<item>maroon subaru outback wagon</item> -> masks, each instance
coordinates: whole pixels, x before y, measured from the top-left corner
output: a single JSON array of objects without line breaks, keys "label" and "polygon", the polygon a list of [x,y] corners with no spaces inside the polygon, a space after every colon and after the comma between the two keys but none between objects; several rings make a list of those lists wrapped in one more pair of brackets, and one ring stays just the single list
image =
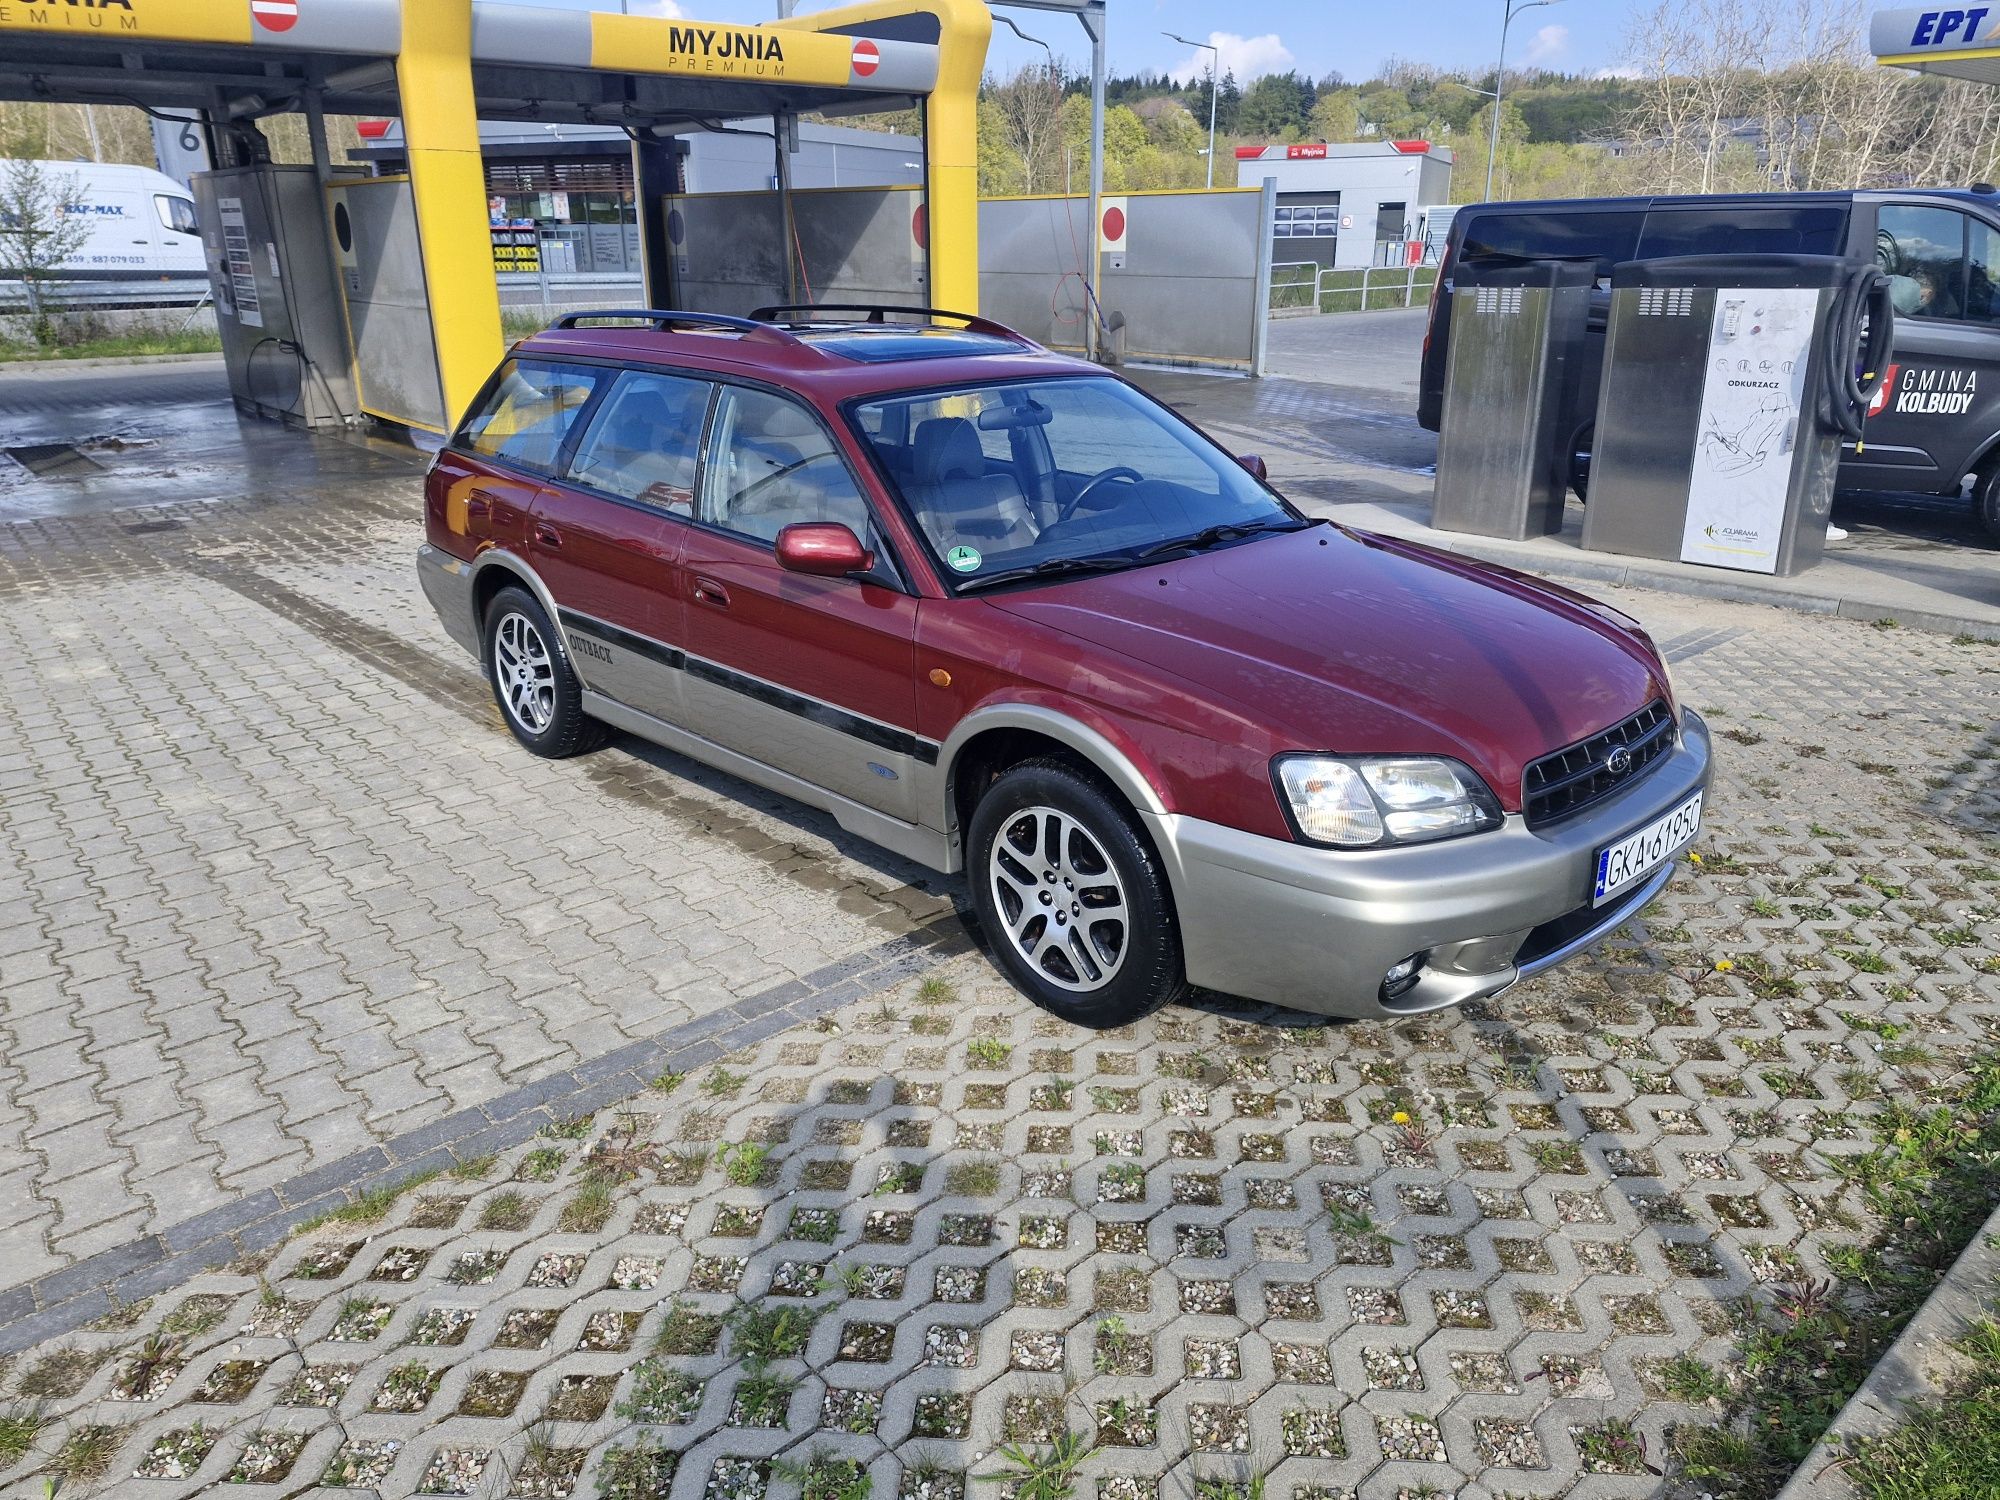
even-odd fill
[{"label": "maroon subaru outback wagon", "polygon": [[996,962],[1040,1006],[1088,1027],[1126,1023],[1196,986],[1336,1016],[1404,1016],[1492,994],[1589,946],[1654,898],[1698,829],[1711,760],[1706,725],[1679,704],[1655,647],[1633,620],[1578,595],[1516,574],[1302,516],[1242,461],[1127,382],[977,317],[904,309],[774,308],[748,319],[656,311],[566,317],[512,349],[430,470],[419,576],[447,631],[481,659],[509,730],[536,755],[571,756],[623,729],[830,812],[843,827],[942,872],[962,871]]}]

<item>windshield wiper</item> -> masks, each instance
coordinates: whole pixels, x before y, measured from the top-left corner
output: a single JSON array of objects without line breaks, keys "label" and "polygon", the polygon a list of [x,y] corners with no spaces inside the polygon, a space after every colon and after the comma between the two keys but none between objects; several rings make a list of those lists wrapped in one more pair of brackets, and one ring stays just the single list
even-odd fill
[{"label": "windshield wiper", "polygon": [[967,579],[958,584],[959,592],[965,593],[1004,583],[1015,582],[1035,578],[1048,579],[1117,570],[1132,567],[1138,560],[1128,555],[1096,555],[1070,558],[1054,558],[1027,565]]},{"label": "windshield wiper", "polygon": [[1320,522],[1283,517],[1267,521],[1244,523],[1220,523],[1184,537],[1170,539],[1156,543],[1133,555],[1135,561],[1144,562],[1172,553],[1201,551],[1225,541],[1236,540],[1261,533],[1289,532],[1305,529]]}]

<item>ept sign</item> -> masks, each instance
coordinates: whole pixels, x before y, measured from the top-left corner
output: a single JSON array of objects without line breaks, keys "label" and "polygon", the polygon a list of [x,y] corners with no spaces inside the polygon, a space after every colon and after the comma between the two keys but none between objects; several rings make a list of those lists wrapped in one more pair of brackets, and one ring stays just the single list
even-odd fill
[{"label": "ept sign", "polygon": [[1980,26],[1993,10],[1988,6],[1920,12],[1913,25],[1909,46],[1914,47],[1937,47],[1969,44],[1977,39]]}]

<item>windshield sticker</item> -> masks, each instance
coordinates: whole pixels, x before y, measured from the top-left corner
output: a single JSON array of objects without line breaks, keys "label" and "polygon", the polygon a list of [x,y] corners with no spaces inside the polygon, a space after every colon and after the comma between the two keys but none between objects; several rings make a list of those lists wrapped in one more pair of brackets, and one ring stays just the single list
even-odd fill
[{"label": "windshield sticker", "polygon": [[982,554],[974,547],[963,545],[952,547],[946,554],[946,561],[951,568],[962,573],[974,572],[982,565],[983,559]]}]

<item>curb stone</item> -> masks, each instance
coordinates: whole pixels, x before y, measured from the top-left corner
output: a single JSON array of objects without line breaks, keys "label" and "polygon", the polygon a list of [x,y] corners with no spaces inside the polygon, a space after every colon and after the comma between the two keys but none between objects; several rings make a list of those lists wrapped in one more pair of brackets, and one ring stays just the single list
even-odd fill
[{"label": "curb stone", "polygon": [[1851,1500],[1856,1493],[1837,1465],[1844,1457],[1849,1439],[1881,1436],[1902,1423],[1909,1407],[1940,1394],[1935,1377],[1943,1349],[1991,1304],[2000,1275],[2000,1209],[1996,1209],[1976,1232],[1969,1244],[1777,1495],[1776,1500]]},{"label": "curb stone", "polygon": [[61,357],[21,360],[0,360],[0,375],[53,370],[86,369],[200,362],[222,363],[224,358],[221,351],[192,352],[66,359]]}]

